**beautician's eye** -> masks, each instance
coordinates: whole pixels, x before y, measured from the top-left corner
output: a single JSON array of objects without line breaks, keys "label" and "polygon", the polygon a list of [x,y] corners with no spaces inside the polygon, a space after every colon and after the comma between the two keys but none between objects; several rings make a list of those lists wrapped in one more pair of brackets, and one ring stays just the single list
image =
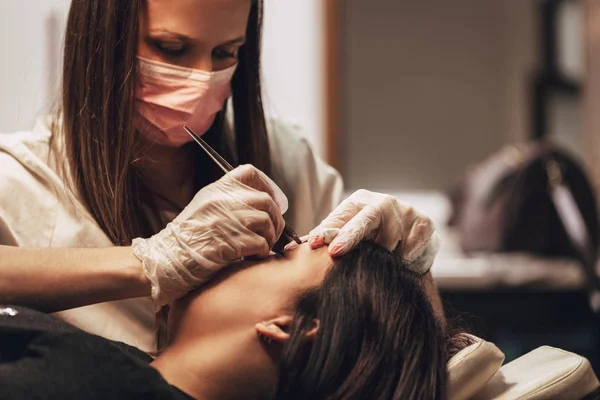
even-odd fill
[{"label": "beautician's eye", "polygon": [[156,40],[152,42],[153,47],[165,56],[168,57],[173,58],[182,56],[187,50],[187,46],[185,43],[177,42],[167,42]]},{"label": "beautician's eye", "polygon": [[233,52],[222,49],[217,48],[213,50],[213,57],[219,59],[237,59],[237,49]]}]

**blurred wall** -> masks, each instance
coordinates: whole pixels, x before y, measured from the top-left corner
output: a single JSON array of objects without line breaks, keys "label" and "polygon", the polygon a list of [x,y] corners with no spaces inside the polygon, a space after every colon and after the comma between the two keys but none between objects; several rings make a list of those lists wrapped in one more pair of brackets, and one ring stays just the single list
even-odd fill
[{"label": "blurred wall", "polygon": [[452,185],[468,165],[480,161],[504,143],[526,137],[528,128],[528,80],[536,61],[534,0],[460,0],[448,1],[346,0],[344,14],[344,58],[345,93],[343,144],[344,166],[343,171],[349,189],[364,187],[391,191],[425,189],[445,189]]},{"label": "blurred wall", "polygon": [[32,127],[37,115],[48,112],[55,103],[59,77],[60,52],[64,26],[64,21],[70,0],[1,0],[0,5],[0,46],[3,56],[0,65],[0,132],[8,132]]},{"label": "blurred wall", "polygon": [[324,147],[324,93],[323,85],[324,73],[323,48],[324,21],[322,0],[264,0],[265,10],[263,44],[263,82],[267,114],[301,126],[303,134],[312,143],[317,154],[323,155]]}]

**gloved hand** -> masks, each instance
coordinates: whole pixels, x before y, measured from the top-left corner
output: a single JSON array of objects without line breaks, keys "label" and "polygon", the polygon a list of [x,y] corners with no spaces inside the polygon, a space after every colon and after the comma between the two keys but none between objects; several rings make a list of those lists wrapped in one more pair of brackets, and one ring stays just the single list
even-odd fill
[{"label": "gloved hand", "polygon": [[427,217],[419,213],[411,207],[400,202],[392,196],[363,190],[358,190],[343,202],[317,227],[309,233],[308,240],[311,247],[316,248],[329,244],[329,254],[334,257],[341,256],[349,251],[362,240],[372,240],[392,251],[397,252],[407,265],[416,272],[423,274],[427,273],[431,266],[439,248],[439,242],[433,222]]},{"label": "gloved hand", "polygon": [[158,308],[185,295],[192,289],[207,281],[222,267],[245,256],[266,257],[284,229],[284,222],[282,215],[288,208],[287,198],[272,180],[256,168],[246,165],[235,169],[216,182],[200,190],[185,209],[161,231],[148,239],[137,238],[132,241],[133,252],[142,262],[144,272],[152,286],[152,297]]}]

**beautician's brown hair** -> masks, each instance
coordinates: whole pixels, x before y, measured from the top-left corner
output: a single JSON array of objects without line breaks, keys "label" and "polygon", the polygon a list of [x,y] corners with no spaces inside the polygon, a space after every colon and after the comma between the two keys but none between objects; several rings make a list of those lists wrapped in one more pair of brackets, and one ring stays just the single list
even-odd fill
[{"label": "beautician's brown hair", "polygon": [[[290,338],[284,345],[276,398],[290,400],[310,399],[317,400],[352,400],[371,399],[386,400],[419,399],[435,400],[446,398],[447,371],[446,364],[449,357],[460,343],[447,337],[436,317],[424,289],[422,278],[408,269],[397,255],[372,242],[363,242],[350,252],[335,261],[320,287],[312,289],[301,295],[294,308],[293,322],[289,330]],[[317,326],[318,330],[313,340],[306,340],[306,333]]]},{"label": "beautician's brown hair", "polygon": [[[76,192],[100,226],[114,244],[127,245],[137,236],[147,237],[153,234],[143,216],[140,205],[140,192],[143,188],[143,183],[133,167],[136,155],[136,132],[133,125],[136,73],[137,65],[136,61],[140,12],[144,10],[144,0],[73,0],[69,11],[64,46],[62,93],[59,116],[63,120],[54,127],[55,133],[63,134],[67,157],[65,162]],[[234,133],[230,139],[223,111],[219,114],[205,138],[219,151],[230,157],[237,164],[250,163],[270,175],[271,163],[260,89],[260,46],[262,11],[262,0],[253,0],[248,23],[246,44],[239,50],[239,64],[232,81],[232,90]],[[198,189],[214,176],[206,177],[207,171],[202,171],[204,182],[198,182]],[[199,153],[198,159],[205,157]]]}]

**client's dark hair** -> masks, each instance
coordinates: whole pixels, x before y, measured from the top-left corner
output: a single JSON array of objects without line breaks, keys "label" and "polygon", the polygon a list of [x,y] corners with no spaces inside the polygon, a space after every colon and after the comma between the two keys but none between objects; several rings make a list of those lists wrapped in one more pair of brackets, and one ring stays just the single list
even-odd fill
[{"label": "client's dark hair", "polygon": [[[299,298],[290,330],[290,339],[284,344],[280,378],[277,390],[277,399],[444,399],[446,395],[446,340],[423,288],[421,277],[407,269],[398,256],[373,243],[364,242],[348,254],[336,260],[321,286],[305,293]],[[306,341],[306,333],[312,329],[316,320],[320,321],[313,341]]]}]

